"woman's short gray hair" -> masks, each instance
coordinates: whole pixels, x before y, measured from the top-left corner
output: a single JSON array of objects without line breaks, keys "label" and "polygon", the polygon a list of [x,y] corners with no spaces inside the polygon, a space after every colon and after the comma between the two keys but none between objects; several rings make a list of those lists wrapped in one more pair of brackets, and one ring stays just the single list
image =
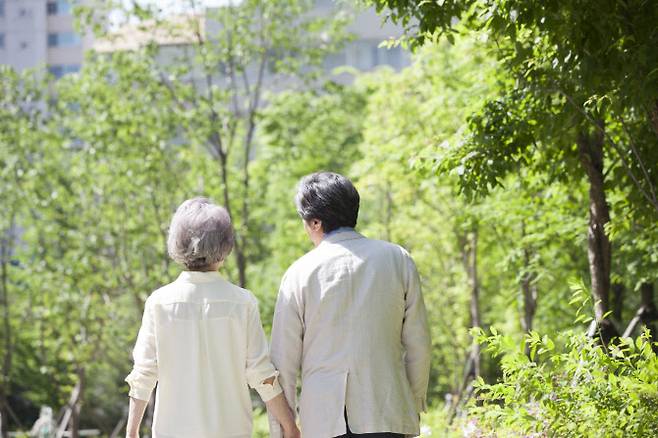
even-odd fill
[{"label": "woman's short gray hair", "polygon": [[173,216],[170,224],[167,244],[168,254],[173,260],[182,265],[188,270],[198,271],[207,269],[213,265],[224,260],[230,253],[234,245],[234,234],[230,217],[226,209],[213,203],[209,198],[197,197],[185,201],[180,205]]}]

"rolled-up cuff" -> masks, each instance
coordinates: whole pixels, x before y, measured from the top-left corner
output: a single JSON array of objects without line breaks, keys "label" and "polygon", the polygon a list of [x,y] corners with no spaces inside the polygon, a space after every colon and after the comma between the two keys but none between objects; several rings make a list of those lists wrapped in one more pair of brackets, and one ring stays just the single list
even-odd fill
[{"label": "rolled-up cuff", "polygon": [[135,399],[144,401],[148,402],[150,399],[152,391],[152,389],[140,388],[131,386],[129,393],[129,396]]},{"label": "rolled-up cuff", "polygon": [[135,375],[134,371],[125,378],[125,382],[129,385],[130,389],[129,392],[129,396],[136,399],[149,402],[153,390],[155,385],[151,386],[147,386],[143,384],[144,382],[139,380]]},{"label": "rolled-up cuff", "polygon": [[277,396],[283,392],[278,379],[278,373],[274,377],[272,384],[262,382],[254,387],[263,401],[266,402],[272,399]]},{"label": "rolled-up cuff", "polygon": [[417,397],[416,400],[416,405],[418,413],[422,413],[427,412],[427,404],[426,397]]}]

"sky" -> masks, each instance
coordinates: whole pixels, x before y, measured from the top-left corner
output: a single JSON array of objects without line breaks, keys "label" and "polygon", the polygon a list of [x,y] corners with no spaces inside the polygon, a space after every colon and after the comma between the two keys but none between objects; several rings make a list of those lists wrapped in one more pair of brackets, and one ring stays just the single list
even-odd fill
[{"label": "sky", "polygon": [[[139,4],[150,4],[152,5],[157,4],[161,6],[164,10],[169,11],[178,12],[183,11],[189,9],[189,0],[139,0]],[[223,5],[228,4],[230,0],[195,0],[197,3],[202,4],[207,7],[214,7]],[[123,0],[125,4],[131,4],[133,0]],[[232,2],[236,3],[235,0]]]},{"label": "sky", "polygon": [[[176,14],[190,11],[190,0],[137,0],[137,3],[144,5],[157,5],[162,9],[165,14]],[[193,0],[203,7],[215,7],[228,4],[232,1],[234,4],[240,2],[240,0]],[[115,29],[126,23],[122,11],[116,11],[111,13],[110,14],[110,29]],[[136,0],[121,0],[126,7],[130,7],[134,2]]]}]

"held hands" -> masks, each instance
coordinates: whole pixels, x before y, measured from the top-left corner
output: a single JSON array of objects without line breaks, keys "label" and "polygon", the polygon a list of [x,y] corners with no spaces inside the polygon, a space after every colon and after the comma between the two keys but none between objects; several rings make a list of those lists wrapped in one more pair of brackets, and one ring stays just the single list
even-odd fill
[{"label": "held hands", "polygon": [[283,428],[283,434],[284,438],[301,438],[301,433],[299,429],[296,424],[293,423],[292,425]]}]

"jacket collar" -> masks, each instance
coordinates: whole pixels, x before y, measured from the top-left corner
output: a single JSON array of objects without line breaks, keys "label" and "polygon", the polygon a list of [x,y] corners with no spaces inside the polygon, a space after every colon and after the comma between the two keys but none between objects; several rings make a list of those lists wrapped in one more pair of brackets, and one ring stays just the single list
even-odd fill
[{"label": "jacket collar", "polygon": [[206,283],[220,280],[222,278],[217,271],[208,271],[204,272],[198,271],[182,271],[177,279],[179,280],[192,283]]},{"label": "jacket collar", "polygon": [[353,230],[347,230],[343,231],[339,231],[331,234],[325,237],[320,244],[329,243],[336,243],[349,240],[364,238],[364,236],[357,232]]}]

